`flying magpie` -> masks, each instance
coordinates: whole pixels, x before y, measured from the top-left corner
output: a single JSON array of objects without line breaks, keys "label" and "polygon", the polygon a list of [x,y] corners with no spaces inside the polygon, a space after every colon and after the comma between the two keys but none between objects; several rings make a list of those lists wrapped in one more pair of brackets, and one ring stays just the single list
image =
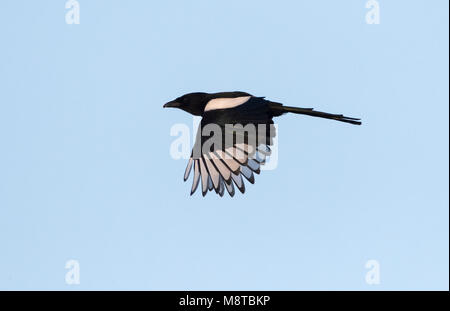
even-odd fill
[{"label": "flying magpie", "polygon": [[263,97],[257,97],[245,92],[236,91],[234,92],[206,93],[201,92],[189,93],[167,103],[163,107],[172,107],[181,109],[193,115],[202,117],[193,149],[184,174],[184,182],[188,179],[190,172],[194,171],[191,195],[197,190],[201,178],[202,195],[205,196],[207,192],[213,190],[222,197],[225,190],[233,197],[235,193],[234,186],[242,193],[246,192],[243,177],[252,184],[254,183],[254,174],[260,174],[260,167],[271,153],[270,147],[276,134],[273,119],[286,113],[302,114],[317,117],[330,119],[356,125],[361,125],[360,119],[317,111],[312,108],[304,108],[285,106],[283,104],[267,100]]}]

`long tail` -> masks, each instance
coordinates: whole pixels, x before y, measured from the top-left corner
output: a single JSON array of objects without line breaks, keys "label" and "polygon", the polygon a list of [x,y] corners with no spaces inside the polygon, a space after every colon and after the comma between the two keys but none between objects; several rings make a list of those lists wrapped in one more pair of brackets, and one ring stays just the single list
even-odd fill
[{"label": "long tail", "polygon": [[343,115],[333,114],[318,111],[314,111],[313,108],[304,108],[285,106],[279,105],[281,106],[272,107],[274,108],[280,112],[284,113],[287,112],[299,114],[310,115],[308,116],[318,117],[335,120],[352,124],[356,125],[360,125],[362,124],[359,118],[355,118],[347,117]]}]

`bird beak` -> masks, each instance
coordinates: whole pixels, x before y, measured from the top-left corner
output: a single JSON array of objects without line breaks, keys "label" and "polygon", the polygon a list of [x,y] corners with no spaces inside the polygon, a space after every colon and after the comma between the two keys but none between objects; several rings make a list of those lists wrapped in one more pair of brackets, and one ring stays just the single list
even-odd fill
[{"label": "bird beak", "polygon": [[180,107],[180,103],[179,103],[175,101],[171,101],[167,103],[163,106],[164,108],[173,107],[177,108]]}]

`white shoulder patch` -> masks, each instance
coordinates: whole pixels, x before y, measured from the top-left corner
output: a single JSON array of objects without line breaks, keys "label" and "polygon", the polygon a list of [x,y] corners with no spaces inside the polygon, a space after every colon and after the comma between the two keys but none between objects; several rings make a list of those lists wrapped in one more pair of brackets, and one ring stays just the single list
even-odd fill
[{"label": "white shoulder patch", "polygon": [[252,96],[243,96],[245,97],[227,98],[218,98],[210,100],[205,107],[204,111],[207,111],[219,109],[224,109],[233,108],[243,104],[248,101],[251,97]]}]

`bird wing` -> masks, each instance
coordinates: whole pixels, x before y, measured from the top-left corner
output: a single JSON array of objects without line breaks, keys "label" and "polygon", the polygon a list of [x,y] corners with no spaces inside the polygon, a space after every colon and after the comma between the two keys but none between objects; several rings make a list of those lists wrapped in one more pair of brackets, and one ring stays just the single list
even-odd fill
[{"label": "bird wing", "polygon": [[204,112],[197,134],[195,144],[184,175],[185,182],[189,177],[190,171],[194,171],[191,196],[201,183],[203,197],[209,191],[213,190],[222,197],[226,188],[231,197],[235,194],[235,185],[241,193],[245,192],[244,178],[253,184],[255,180],[254,173],[259,175],[261,166],[265,163],[266,157],[270,155],[271,151],[269,146],[273,145],[273,139],[276,135],[275,128],[272,120],[273,116],[268,102],[260,97],[250,97],[246,102],[232,108],[208,110]]}]

